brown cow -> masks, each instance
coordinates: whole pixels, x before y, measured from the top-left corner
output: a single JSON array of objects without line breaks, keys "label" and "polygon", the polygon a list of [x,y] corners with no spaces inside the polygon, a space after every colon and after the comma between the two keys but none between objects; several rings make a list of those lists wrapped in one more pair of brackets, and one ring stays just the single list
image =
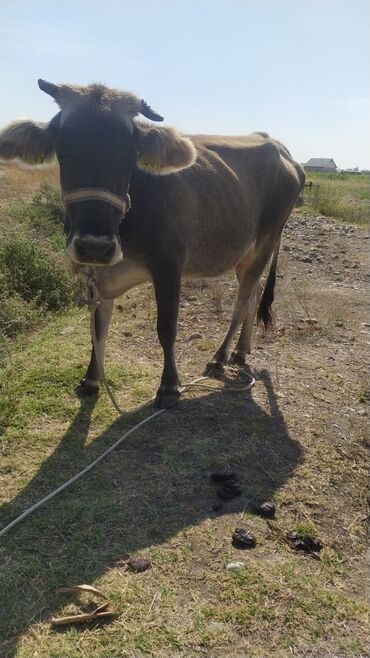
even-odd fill
[{"label": "brown cow", "polygon": [[[56,100],[61,111],[48,123],[42,124],[29,121],[13,122],[0,133],[0,157],[44,160],[57,155],[66,210],[67,253],[78,269],[91,265],[95,267],[101,303],[96,315],[96,329],[102,361],[115,297],[144,282],[153,281],[158,311],[157,328],[164,355],[164,370],[155,403],[162,408],[172,406],[180,396],[174,349],[181,281],[182,277],[215,277],[234,268],[239,282],[239,289],[229,330],[205,372],[217,374],[230,359],[242,364],[250,351],[252,328],[258,306],[258,317],[268,324],[274,288],[278,253],[283,228],[304,182],[304,171],[282,144],[262,132],[240,137],[226,137],[202,135],[186,136],[169,127],[161,127],[135,120],[139,112],[155,122],[163,119],[145,103],[130,93],[109,89],[101,85],[83,87],[53,84],[39,79],[39,87]],[[99,372],[93,349],[90,363],[81,385],[86,392],[96,391],[99,384]],[[272,260],[264,292],[259,279],[272,256]],[[235,351],[231,353],[232,342],[240,327],[241,331]]]}]

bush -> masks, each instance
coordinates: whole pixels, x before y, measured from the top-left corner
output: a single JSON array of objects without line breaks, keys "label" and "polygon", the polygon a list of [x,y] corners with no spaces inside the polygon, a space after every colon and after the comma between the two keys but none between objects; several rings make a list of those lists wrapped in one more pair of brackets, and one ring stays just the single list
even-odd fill
[{"label": "bush", "polygon": [[58,310],[72,303],[76,290],[75,281],[67,270],[64,262],[60,255],[25,237],[12,236],[3,246],[0,252],[0,258],[3,275],[8,290],[17,292],[26,302],[33,301],[36,306],[52,311]]},{"label": "bush", "polygon": [[33,327],[44,313],[58,311],[72,304],[81,288],[81,282],[71,272],[64,254],[65,238],[63,228],[63,219],[64,213],[60,193],[48,184],[42,184],[30,202],[19,201],[11,204],[7,209],[9,215],[18,220],[12,230],[5,233],[4,241],[0,248],[0,334],[11,336]]},{"label": "bush", "polygon": [[2,289],[1,293],[0,310],[0,339],[2,334],[6,336],[12,337],[19,333],[33,328],[36,324],[39,317],[39,312],[32,302],[27,302],[17,293],[10,294]]}]

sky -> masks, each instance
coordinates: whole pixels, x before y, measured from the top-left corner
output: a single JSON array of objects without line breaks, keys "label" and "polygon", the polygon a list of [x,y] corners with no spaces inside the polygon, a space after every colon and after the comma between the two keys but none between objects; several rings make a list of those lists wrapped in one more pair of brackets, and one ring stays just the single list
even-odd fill
[{"label": "sky", "polygon": [[370,0],[0,0],[0,77],[3,91],[0,106],[0,127],[15,118],[26,117],[46,122],[58,111],[52,99],[38,90],[37,79],[41,77],[51,81],[84,84],[103,82],[110,86],[132,91],[147,101],[171,125],[186,133],[245,134],[257,130],[265,131],[284,142],[298,162],[305,162],[311,157],[332,157],[340,168],[357,167],[370,169]]}]

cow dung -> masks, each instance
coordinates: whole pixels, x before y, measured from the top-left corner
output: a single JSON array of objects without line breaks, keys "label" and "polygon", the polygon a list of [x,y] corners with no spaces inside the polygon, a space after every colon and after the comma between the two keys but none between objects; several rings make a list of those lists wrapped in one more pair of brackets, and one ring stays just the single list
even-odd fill
[{"label": "cow dung", "polygon": [[137,573],[143,572],[150,568],[151,567],[151,563],[149,559],[142,557],[140,558],[130,558],[127,562],[127,564],[131,570]]},{"label": "cow dung", "polygon": [[256,513],[263,517],[268,518],[274,518],[275,516],[276,508],[274,503],[270,501],[266,501],[256,508]]},{"label": "cow dung", "polygon": [[322,551],[323,545],[319,539],[301,534],[293,531],[290,532],[288,532],[286,536],[291,547],[296,550],[300,550],[306,553],[314,553]]},{"label": "cow dung", "polygon": [[232,536],[232,545],[236,548],[241,549],[245,549],[254,548],[256,545],[256,538],[249,532],[246,529],[237,527],[234,532]]}]

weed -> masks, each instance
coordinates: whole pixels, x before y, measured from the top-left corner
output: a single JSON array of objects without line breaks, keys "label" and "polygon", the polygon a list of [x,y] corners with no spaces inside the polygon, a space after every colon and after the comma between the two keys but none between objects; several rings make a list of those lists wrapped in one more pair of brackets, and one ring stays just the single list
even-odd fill
[{"label": "weed", "polygon": [[308,522],[298,522],[295,526],[294,530],[299,534],[305,537],[314,538],[316,537],[316,529],[315,527],[312,523]]}]

